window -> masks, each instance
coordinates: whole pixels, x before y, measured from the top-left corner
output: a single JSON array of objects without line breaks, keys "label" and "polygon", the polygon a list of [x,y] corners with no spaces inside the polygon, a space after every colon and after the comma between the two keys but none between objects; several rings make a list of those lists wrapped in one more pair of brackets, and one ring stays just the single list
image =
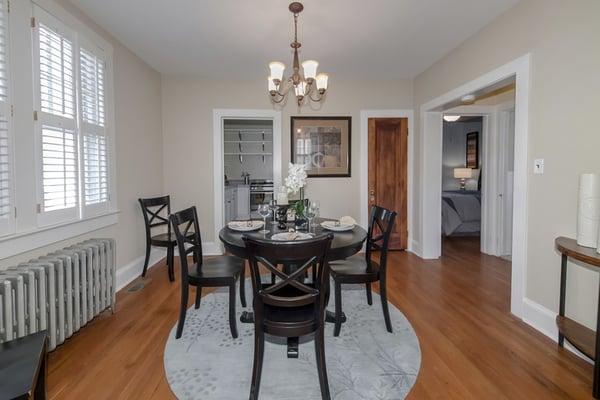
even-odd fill
[{"label": "window", "polygon": [[81,46],[79,60],[81,97],[80,101],[81,107],[81,124],[83,143],[83,195],[84,213],[92,214],[106,209],[109,201],[107,142],[105,127],[105,60],[100,56]]},{"label": "window", "polygon": [[0,235],[4,235],[14,232],[14,227],[12,173],[11,128],[11,123],[10,119],[11,113],[11,108],[9,100],[10,91],[9,84],[9,70],[8,19],[7,0],[0,0]]},{"label": "window", "polygon": [[42,226],[56,224],[106,212],[109,208],[109,176],[108,137],[106,129],[106,58],[102,50],[74,32],[60,21],[38,7],[34,7],[35,22],[34,33],[34,70],[36,74],[35,90],[36,94],[39,162],[38,175],[38,224]]}]

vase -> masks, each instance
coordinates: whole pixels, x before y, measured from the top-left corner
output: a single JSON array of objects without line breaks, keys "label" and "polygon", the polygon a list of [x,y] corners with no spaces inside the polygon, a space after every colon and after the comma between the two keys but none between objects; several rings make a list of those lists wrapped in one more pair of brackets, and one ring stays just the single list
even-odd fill
[{"label": "vase", "polygon": [[307,229],[308,225],[308,220],[305,216],[305,211],[307,203],[307,199],[304,198],[304,189],[300,187],[300,199],[295,205],[295,223],[296,229]]}]

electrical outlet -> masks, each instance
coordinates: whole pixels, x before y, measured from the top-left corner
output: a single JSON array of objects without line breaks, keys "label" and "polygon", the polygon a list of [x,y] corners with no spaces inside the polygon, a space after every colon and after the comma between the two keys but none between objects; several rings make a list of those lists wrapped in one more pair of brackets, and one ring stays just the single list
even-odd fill
[{"label": "electrical outlet", "polygon": [[535,159],[534,162],[534,174],[543,174],[544,172],[544,159]]}]

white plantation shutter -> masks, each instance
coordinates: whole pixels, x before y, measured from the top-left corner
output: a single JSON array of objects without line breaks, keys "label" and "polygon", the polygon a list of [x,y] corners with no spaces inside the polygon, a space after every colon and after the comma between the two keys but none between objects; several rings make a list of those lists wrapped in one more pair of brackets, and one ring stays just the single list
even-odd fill
[{"label": "white plantation shutter", "polygon": [[14,226],[12,172],[12,156],[10,126],[9,81],[8,76],[9,63],[8,50],[8,25],[7,0],[0,0],[0,235],[4,235],[14,232]]},{"label": "white plantation shutter", "polygon": [[34,63],[36,75],[36,94],[38,106],[38,121],[40,164],[38,199],[38,220],[40,225],[47,225],[79,218],[79,186],[78,135],[76,114],[74,44],[73,33],[57,20],[36,7],[35,11],[36,17],[35,46]]},{"label": "white plantation shutter", "polygon": [[108,208],[109,195],[108,172],[107,141],[105,126],[105,76],[106,64],[103,58],[97,55],[100,51],[93,52],[81,46],[79,56],[81,124],[83,147],[82,151],[83,157],[83,194],[84,214],[91,214],[104,211]]}]

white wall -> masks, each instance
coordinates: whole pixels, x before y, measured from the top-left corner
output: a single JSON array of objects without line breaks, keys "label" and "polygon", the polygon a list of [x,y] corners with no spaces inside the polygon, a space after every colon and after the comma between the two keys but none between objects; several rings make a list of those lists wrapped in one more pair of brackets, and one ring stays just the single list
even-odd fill
[{"label": "white wall", "polygon": [[[528,225],[527,243],[528,249],[525,289],[526,298],[556,313],[558,309],[560,270],[560,258],[554,247],[554,238],[561,235],[574,237],[576,231],[577,193],[578,175],[585,172],[600,172],[598,121],[597,115],[600,108],[600,56],[598,49],[600,2],[593,0],[564,1],[560,0],[523,0],[417,77],[414,82],[415,111],[424,103],[525,54],[530,53],[532,62],[529,112]],[[591,327],[595,327],[598,292],[598,274],[584,268],[570,269],[567,291],[567,314]],[[532,167],[534,158],[545,158],[545,174],[533,176]],[[422,183],[420,179],[420,159],[415,160],[417,193]],[[417,219],[420,215],[418,196],[414,201]],[[420,237],[421,232],[415,232],[415,237]]]},{"label": "white wall", "polygon": [[[6,259],[0,261],[0,268],[9,266],[49,252],[89,237],[114,237],[117,241],[117,267],[129,265],[144,254],[145,240],[143,222],[137,201],[137,197],[158,195],[162,194],[162,163],[161,86],[160,75],[94,23],[66,0],[56,0],[60,5],[113,45],[114,49],[113,61],[114,71],[115,122],[118,204],[120,212],[118,224],[92,232]],[[33,135],[33,132],[18,132],[18,134]],[[26,19],[23,24],[29,24]]]},{"label": "white wall", "polygon": [[[165,191],[174,195],[174,209],[197,205],[204,241],[214,241],[213,216],[213,178],[212,128],[213,109],[272,109],[264,82],[258,79],[247,82],[219,81],[163,76],[163,125],[164,179]],[[360,109],[412,109],[412,83],[408,81],[364,81],[342,82],[332,79],[330,86],[330,91],[325,103],[315,109],[306,106],[300,110],[290,101],[282,110],[282,154],[283,176],[287,176],[287,166],[290,156],[290,115],[352,116],[351,155],[351,178],[309,178],[306,196],[319,198],[321,205],[321,214],[333,216],[352,215],[355,219],[360,219],[359,180]]]},{"label": "white wall", "polygon": [[[481,169],[482,157],[482,133],[482,121],[468,122],[458,122],[444,122],[443,129],[442,169],[442,190],[456,190],[460,189],[460,179],[454,178],[454,168],[464,168],[466,164],[466,134],[474,131],[479,132],[478,150],[479,152],[479,162],[478,169]],[[465,182],[468,190],[477,190],[478,174],[479,170],[474,173],[473,179],[469,179]]]}]

